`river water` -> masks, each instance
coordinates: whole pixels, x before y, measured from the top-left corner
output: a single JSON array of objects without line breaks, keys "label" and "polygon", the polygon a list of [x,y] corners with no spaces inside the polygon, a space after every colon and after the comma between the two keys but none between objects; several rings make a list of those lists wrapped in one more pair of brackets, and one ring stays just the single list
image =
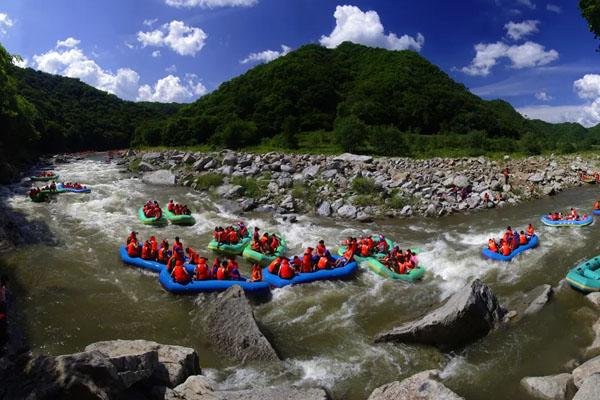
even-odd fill
[{"label": "river water", "polygon": [[[548,228],[539,225],[539,216],[546,211],[574,206],[589,210],[598,190],[593,186],[575,189],[551,198],[528,202],[515,207],[434,219],[390,219],[367,224],[301,216],[295,225],[265,214],[233,215],[203,195],[184,187],[166,188],[147,185],[139,179],[121,171],[121,166],[105,163],[103,154],[53,168],[66,180],[84,182],[93,188],[91,195],[61,194],[49,203],[33,203],[25,195],[26,183],[1,188],[11,207],[32,221],[29,243],[5,257],[14,280],[19,315],[31,346],[51,355],[81,351],[85,345],[100,340],[140,338],[193,347],[198,351],[203,372],[217,381],[222,388],[274,385],[325,386],[336,399],[364,399],[378,386],[430,368],[440,368],[448,386],[467,399],[528,399],[519,385],[520,378],[565,372],[567,362],[583,359],[583,351],[592,341],[591,326],[597,317],[581,294],[569,289],[560,292],[542,311],[496,332],[458,352],[446,354],[425,346],[372,343],[374,335],[433,309],[474,277],[479,277],[493,289],[503,303],[518,302],[522,294],[542,284],[556,285],[573,265],[598,253],[599,233],[595,223],[587,228]],[[131,230],[139,231],[143,239],[154,233],[159,238],[181,237],[185,245],[204,250],[214,226],[233,222],[243,218],[249,225],[284,233],[293,255],[322,238],[332,247],[348,235],[382,231],[405,246],[421,247],[420,261],[429,270],[423,281],[412,285],[384,280],[364,269],[353,281],[317,283],[275,290],[270,301],[256,302],[254,310],[261,327],[285,361],[280,365],[239,365],[217,355],[204,331],[203,308],[214,299],[214,295],[177,297],[162,290],[155,275],[122,265],[117,248]],[[484,261],[479,252],[490,236],[498,236],[506,225],[523,228],[531,221],[535,223],[542,245],[510,263]],[[148,199],[158,199],[162,205],[171,197],[192,207],[197,224],[192,227],[147,228],[137,221],[136,209]],[[241,263],[247,273],[249,266]]]}]

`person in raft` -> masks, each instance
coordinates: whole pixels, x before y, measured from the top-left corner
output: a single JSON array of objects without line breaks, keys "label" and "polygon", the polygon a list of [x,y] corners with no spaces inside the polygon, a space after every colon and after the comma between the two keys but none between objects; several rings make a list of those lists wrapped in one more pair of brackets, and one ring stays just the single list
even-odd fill
[{"label": "person in raft", "polygon": [[251,245],[252,250],[256,251],[263,254],[270,255],[274,254],[281,243],[278,237],[274,234],[270,235],[270,237],[268,233],[265,233],[261,236],[258,228],[255,228]]},{"label": "person in raft", "polygon": [[593,210],[600,210],[600,201],[598,200],[597,199],[594,203],[593,208]]},{"label": "person in raft", "polygon": [[168,201],[167,210],[176,215],[191,215],[191,212],[187,206],[188,205],[183,205],[178,203],[174,203],[172,199]]},{"label": "person in raft", "polygon": [[156,200],[152,201],[150,200],[146,202],[146,203],[143,207],[143,211],[144,215],[148,218],[153,218],[160,219],[162,216],[162,211],[160,207],[158,202]]},{"label": "person in raft", "polygon": [[251,282],[257,282],[262,281],[263,278],[262,273],[262,269],[260,265],[261,264],[256,263],[252,265],[251,272],[251,276],[249,280]]},{"label": "person in raft", "polygon": [[507,256],[511,254],[511,252],[515,250],[519,247],[527,244],[535,232],[534,228],[532,224],[528,224],[527,231],[521,230],[520,233],[516,230],[513,231],[509,225],[505,233],[498,243],[495,239],[491,238],[488,241],[488,249],[493,252]]},{"label": "person in raft", "polygon": [[186,270],[184,266],[184,264],[182,260],[176,260],[174,267],[171,272],[171,276],[175,282],[184,285],[189,283],[191,279],[190,280],[190,276]]},{"label": "person in raft", "polygon": [[409,272],[417,266],[418,262],[416,255],[410,250],[402,251],[398,246],[394,246],[386,255],[381,261],[385,266],[393,272],[401,274],[405,274]]},{"label": "person in raft", "polygon": [[219,227],[215,227],[213,233],[213,237],[215,241],[217,241],[219,247],[223,244],[233,245],[238,243],[247,233],[247,229],[245,234],[240,234],[240,228],[236,229],[232,226],[228,226],[227,228]]}]

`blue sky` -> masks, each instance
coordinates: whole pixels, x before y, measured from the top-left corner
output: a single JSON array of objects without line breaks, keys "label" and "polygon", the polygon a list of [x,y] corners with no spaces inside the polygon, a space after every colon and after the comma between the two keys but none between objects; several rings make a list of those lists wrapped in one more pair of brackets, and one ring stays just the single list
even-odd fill
[{"label": "blue sky", "polygon": [[12,53],[22,55],[25,65],[48,72],[79,78],[92,85],[130,100],[171,101],[189,102],[215,89],[223,82],[262,62],[266,62],[304,44],[313,43],[334,47],[344,40],[396,50],[409,49],[417,51],[476,94],[488,99],[501,98],[508,101],[527,116],[553,121],[577,121],[589,126],[600,122],[600,54],[595,51],[598,45],[581,17],[575,0],[425,0],[421,1],[391,0],[352,1],[299,0],[4,0],[0,4],[0,42]]}]

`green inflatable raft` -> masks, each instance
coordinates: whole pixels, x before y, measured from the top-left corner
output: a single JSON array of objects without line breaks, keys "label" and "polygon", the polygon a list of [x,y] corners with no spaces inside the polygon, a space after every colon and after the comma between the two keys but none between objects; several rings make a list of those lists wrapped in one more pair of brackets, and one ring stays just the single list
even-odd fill
[{"label": "green inflatable raft", "polygon": [[168,210],[165,210],[164,215],[172,224],[185,226],[189,226],[194,225],[196,221],[192,215],[183,214],[179,215],[175,214]]},{"label": "green inflatable raft", "polygon": [[35,181],[49,181],[53,180],[56,181],[59,177],[58,173],[53,175],[49,176],[30,176],[30,180]]},{"label": "green inflatable raft", "polygon": [[217,241],[213,239],[208,245],[208,249],[221,254],[233,256],[240,255],[244,252],[244,250],[249,244],[251,240],[250,236],[246,236],[236,244],[225,244],[223,243],[219,245]]},{"label": "green inflatable raft", "polygon": [[166,218],[165,219],[164,212],[160,219],[156,219],[155,217],[150,218],[145,216],[144,212],[143,211],[143,207],[140,207],[138,211],[138,217],[143,224],[148,225],[152,225],[157,226],[164,225],[168,222]]},{"label": "green inflatable raft", "polygon": [[600,291],[600,255],[583,262],[570,270],[566,276],[567,282],[574,288],[584,292],[593,292]]},{"label": "green inflatable raft", "polygon": [[279,256],[283,256],[286,250],[286,240],[277,234],[277,237],[280,238],[280,245],[276,250],[273,255],[266,255],[257,251],[252,250],[250,242],[243,251],[242,256],[249,261],[253,263],[258,263],[262,266],[268,266],[275,258]]},{"label": "green inflatable raft", "polygon": [[34,202],[39,203],[47,201],[49,198],[49,194],[46,192],[40,192],[33,196],[30,196],[30,199]]}]

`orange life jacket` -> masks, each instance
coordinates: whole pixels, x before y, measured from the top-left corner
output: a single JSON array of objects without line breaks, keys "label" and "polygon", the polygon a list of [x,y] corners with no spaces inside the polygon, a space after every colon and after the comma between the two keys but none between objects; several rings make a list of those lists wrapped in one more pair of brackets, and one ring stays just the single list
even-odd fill
[{"label": "orange life jacket", "polygon": [[195,269],[195,274],[196,280],[205,280],[209,278],[209,274],[208,267],[205,262],[202,262],[198,263]]},{"label": "orange life jacket", "polygon": [[323,245],[318,244],[316,248],[316,252],[318,256],[324,256],[326,251],[326,247]]},{"label": "orange life jacket", "polygon": [[502,253],[502,255],[507,256],[511,253],[511,250],[508,244],[508,243],[505,242],[502,247],[501,249]]},{"label": "orange life jacket", "polygon": [[354,251],[352,248],[349,248],[344,252],[343,257],[349,262],[353,259]]},{"label": "orange life jacket", "polygon": [[488,242],[488,246],[489,250],[493,252],[497,252],[498,249],[496,244],[495,241],[490,239]]},{"label": "orange life jacket", "polygon": [[525,235],[520,235],[520,245],[524,245],[527,244],[527,239]]},{"label": "orange life jacket", "polygon": [[228,235],[228,237],[229,243],[234,244],[238,242],[238,237],[237,233],[233,230],[231,230]]},{"label": "orange life jacket", "polygon": [[312,257],[310,253],[306,253],[303,255],[301,271],[304,273],[312,272]]},{"label": "orange life jacket", "polygon": [[127,246],[127,252],[130,257],[138,257],[138,247],[136,242],[135,241],[131,241]]},{"label": "orange life jacket", "polygon": [[185,269],[182,264],[176,264],[173,270],[172,274],[174,279],[177,283],[184,284],[188,282],[189,278]]},{"label": "orange life jacket", "polygon": [[276,258],[269,264],[268,269],[268,271],[273,274],[277,274],[278,270],[280,266],[281,260],[277,258]]},{"label": "orange life jacket", "polygon": [[529,227],[528,225],[527,231],[527,235],[532,236],[534,235],[534,229],[532,225],[530,225]]},{"label": "orange life jacket", "polygon": [[279,276],[283,279],[290,279],[294,277],[295,273],[293,269],[290,265],[288,260],[284,259],[281,264],[279,271]]},{"label": "orange life jacket", "polygon": [[147,260],[151,258],[150,256],[151,250],[150,246],[146,245],[145,244],[142,248],[141,254],[141,258],[145,260]]},{"label": "orange life jacket", "polygon": [[227,279],[227,272],[225,268],[225,267],[220,266],[217,271],[216,278],[219,280],[223,280]]},{"label": "orange life jacket", "polygon": [[165,247],[161,247],[161,248],[158,252],[158,258],[157,260],[158,262],[166,264],[167,260],[168,253],[168,249]]},{"label": "orange life jacket", "polygon": [[251,280],[255,282],[257,281],[261,281],[262,279],[262,271],[260,267],[256,268],[253,268],[251,275]]},{"label": "orange life jacket", "polygon": [[323,256],[319,258],[317,265],[318,269],[322,270],[327,268],[329,261],[327,257]]},{"label": "orange life jacket", "polygon": [[362,257],[368,257],[370,253],[370,249],[368,245],[366,244],[362,244],[360,248],[360,252]]}]

